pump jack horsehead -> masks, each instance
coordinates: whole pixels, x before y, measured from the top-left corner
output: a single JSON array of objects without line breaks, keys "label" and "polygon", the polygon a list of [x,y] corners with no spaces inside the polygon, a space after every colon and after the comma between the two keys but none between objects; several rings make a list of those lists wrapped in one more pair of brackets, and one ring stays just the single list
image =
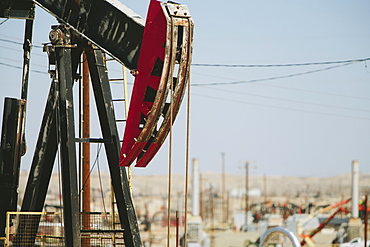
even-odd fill
[{"label": "pump jack horsehead", "polygon": [[129,166],[137,159],[135,167],[146,167],[151,160],[158,151],[164,142],[168,134],[180,107],[189,78],[192,50],[193,28],[194,25],[186,5],[175,4],[171,3],[162,3],[155,0],[151,0],[147,16],[140,52],[137,69],[134,73],[136,75],[129,109],[120,156],[120,166]]}]

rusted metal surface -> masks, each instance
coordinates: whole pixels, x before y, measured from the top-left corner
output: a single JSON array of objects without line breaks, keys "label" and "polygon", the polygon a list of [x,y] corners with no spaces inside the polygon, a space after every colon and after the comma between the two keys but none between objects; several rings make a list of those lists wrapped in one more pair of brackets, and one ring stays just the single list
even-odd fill
[{"label": "rusted metal surface", "polygon": [[155,137],[148,140],[147,148],[144,148],[140,154],[136,166],[139,167],[145,167],[151,160],[158,151],[164,142],[177,115],[180,108],[181,103],[184,96],[187,83],[188,84],[192,50],[192,42],[193,24],[191,18],[187,18],[187,20],[172,17],[175,30],[172,31],[176,34],[172,37],[175,41],[172,48],[175,50],[176,62],[179,63],[177,71],[171,71],[171,75],[169,79],[174,80],[168,83],[171,87],[172,93],[170,97],[169,108],[167,111],[165,107],[163,113],[163,120],[160,126],[153,137]]},{"label": "rusted metal surface", "polygon": [[[138,102],[131,102],[120,159],[120,165],[125,166],[129,166],[137,157],[137,162],[136,166],[145,167],[155,155],[164,142],[167,136],[179,110],[189,78],[190,65],[192,52],[193,28],[193,22],[186,5],[170,3],[159,3],[158,1],[152,0],[151,4],[156,8],[156,4],[162,8],[160,13],[166,19],[166,28],[155,28],[166,33],[164,61],[161,65],[160,76],[160,81],[158,87],[151,98],[151,104],[146,113],[142,114],[140,121],[136,121],[136,125],[129,125],[131,112],[140,109],[142,105],[148,103],[144,94],[143,103]],[[138,71],[137,78],[142,73],[146,74],[151,73],[156,69],[154,67],[146,71]],[[146,41],[145,35],[143,38],[143,48]],[[146,27],[150,28],[150,18]],[[158,49],[153,44],[152,49]],[[133,130],[137,135],[132,135]],[[156,59],[154,55],[151,59]],[[151,16],[149,11],[148,16]],[[150,42],[147,47],[150,47]],[[135,83],[140,82],[135,80]],[[144,62],[140,60],[139,63]]]},{"label": "rusted metal surface", "polygon": [[[140,56],[131,98],[130,106],[126,123],[123,142],[120,157],[120,165],[125,166],[130,165],[137,157],[146,143],[142,140],[153,132],[154,125],[158,120],[167,91],[168,93],[167,80],[168,76],[171,50],[169,49],[171,41],[167,39],[170,35],[166,18],[160,5],[160,2],[153,0],[149,6],[143,38]],[[141,139],[138,139],[140,135]]]},{"label": "rusted metal surface", "polygon": [[[86,230],[90,229],[90,218],[88,214],[91,210],[91,205],[90,198],[91,194],[90,181],[90,143],[87,142],[82,144],[82,182],[81,186],[82,194],[82,212],[85,214],[82,214],[82,229]],[[85,53],[83,53],[82,78],[82,135],[83,138],[90,138],[90,89],[89,70],[88,66],[87,57]],[[86,238],[82,238],[82,246],[90,246],[90,239]]]}]

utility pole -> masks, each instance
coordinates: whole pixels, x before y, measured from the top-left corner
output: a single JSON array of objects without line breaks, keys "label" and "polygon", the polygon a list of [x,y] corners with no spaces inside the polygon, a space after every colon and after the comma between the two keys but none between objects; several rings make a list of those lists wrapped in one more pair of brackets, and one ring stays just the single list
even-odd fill
[{"label": "utility pole", "polygon": [[248,214],[249,208],[249,170],[251,161],[244,161],[245,167],[244,165],[245,173],[245,224],[247,225]]},{"label": "utility pole", "polygon": [[246,170],[245,177],[245,224],[247,224],[248,215],[249,207],[249,161],[246,161],[245,166],[245,172]]}]

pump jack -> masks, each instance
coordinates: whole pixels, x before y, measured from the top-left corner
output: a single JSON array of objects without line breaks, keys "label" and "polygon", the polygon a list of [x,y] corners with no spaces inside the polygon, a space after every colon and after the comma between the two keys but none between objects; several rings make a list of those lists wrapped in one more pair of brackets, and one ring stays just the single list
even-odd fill
[{"label": "pump jack", "polygon": [[[121,225],[124,232],[125,246],[142,246],[134,208],[127,179],[125,167],[120,166],[120,143],[107,72],[104,63],[103,50],[133,71],[137,69],[142,38],[145,31],[143,21],[130,10],[115,0],[105,1],[40,0],[35,2],[57,18],[60,24],[52,27],[49,37],[51,43],[44,46],[44,51],[48,53],[50,73],[52,80],[41,126],[31,166],[21,209],[25,212],[41,212],[44,204],[57,151],[59,146],[61,155],[62,183],[64,214],[65,246],[81,246],[78,184],[77,179],[76,142],[99,142],[104,143]],[[16,211],[20,162],[21,156],[25,149],[24,138],[25,108],[28,77],[28,66],[25,59],[22,99],[7,99],[4,112],[0,156],[0,190],[9,192],[0,194],[0,235],[4,236],[5,222],[6,211]],[[171,58],[180,57],[170,62],[168,67],[162,67],[159,77],[166,76],[164,87],[174,91],[176,95],[173,112],[175,116],[184,93],[184,86],[188,80],[188,73],[191,59],[192,21],[186,6],[172,3],[163,4],[155,0],[150,1],[157,9],[157,15],[166,15],[167,27],[181,27],[172,32],[166,31],[166,56]],[[82,51],[86,53],[92,86],[102,134],[102,139],[79,139],[75,137],[73,98],[72,90],[74,82],[78,77],[77,71]],[[0,17],[26,19],[30,23],[34,17],[34,3],[23,0],[0,0]],[[166,113],[166,103],[161,101],[154,120],[146,130],[150,129],[148,136],[152,136],[149,143],[163,142],[167,134],[170,115]],[[26,229],[25,220],[20,217],[16,235],[13,242],[13,246],[28,246],[23,243],[22,235],[23,231],[31,231],[36,238],[37,229]],[[181,88],[171,84],[175,82],[172,78],[175,62],[180,64],[178,69]],[[157,130],[155,126],[162,112],[166,124]],[[164,99],[169,90],[158,90],[155,97]],[[189,29],[189,35],[177,34],[180,29]],[[25,42],[31,43],[32,33],[25,29],[29,36]],[[157,146],[155,151],[146,159],[148,163],[158,150]],[[153,71],[139,71],[139,73],[150,73]],[[140,149],[135,153],[146,152]],[[144,119],[139,125],[146,124]],[[35,218],[36,223],[41,219]],[[159,137],[156,133],[163,133]]]}]

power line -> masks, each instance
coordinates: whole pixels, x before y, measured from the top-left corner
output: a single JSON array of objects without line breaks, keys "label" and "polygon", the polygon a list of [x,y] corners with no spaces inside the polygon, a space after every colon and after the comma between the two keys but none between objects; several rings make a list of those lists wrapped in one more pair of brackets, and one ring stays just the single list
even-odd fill
[{"label": "power line", "polygon": [[[19,49],[12,48],[4,46],[0,46],[0,48],[3,48],[7,50],[18,51],[19,53]],[[32,52],[32,56],[36,56],[47,57],[45,55],[38,53]]]},{"label": "power line", "polygon": [[16,40],[23,41],[23,39],[22,38],[14,37],[6,35],[3,35],[2,33],[2,37],[7,37],[5,38]]},{"label": "power line", "polygon": [[[23,43],[11,40],[5,39],[0,38],[0,41],[6,42],[14,44],[21,45],[23,46]],[[31,46],[38,48],[42,48],[42,46],[38,45],[34,45],[34,44]]]},{"label": "power line", "polygon": [[362,59],[358,59],[344,60],[334,61],[316,62],[298,63],[278,64],[209,64],[195,63],[191,64],[192,66],[203,67],[224,67],[241,68],[245,68],[266,67],[287,67],[306,66],[319,65],[338,64],[342,64],[360,62],[366,61],[370,60],[370,58],[364,58]]},{"label": "power line", "polygon": [[[23,67],[9,64],[9,63],[0,62],[0,65],[2,65],[13,68],[21,70],[23,70]],[[48,73],[44,71],[30,69],[32,70],[29,71],[41,74],[48,74]],[[45,66],[38,64],[31,63],[32,66],[45,67]],[[110,83],[114,84],[121,83],[119,82],[113,81]],[[21,62],[13,59],[8,59],[8,60],[12,61]],[[114,71],[118,72],[118,70],[110,69],[110,71]],[[0,56],[0,59],[7,59],[5,58]],[[129,82],[128,84],[134,84]]]},{"label": "power line", "polygon": [[313,111],[297,109],[272,105],[263,104],[250,102],[243,101],[232,99],[228,99],[217,97],[207,95],[195,94],[193,93],[192,95],[219,100],[237,103],[260,106],[264,107],[271,108],[286,110],[300,112],[306,113],[317,114],[328,116],[332,116],[348,118],[365,120],[370,121],[370,118],[360,117],[344,115],[331,113],[326,113]]},{"label": "power line", "polygon": [[[2,34],[1,37],[3,38],[7,38],[13,40],[17,40],[21,42],[25,41],[24,40],[23,38],[16,37],[5,35]],[[42,44],[47,42],[42,42],[33,40],[33,44],[34,43]],[[22,44],[23,46],[23,43]]]},{"label": "power line", "polygon": [[247,95],[255,97],[270,99],[275,100],[290,102],[295,103],[304,104],[314,106],[327,107],[337,109],[345,110],[358,111],[363,112],[370,113],[370,111],[369,110],[353,108],[349,107],[345,107],[329,105],[314,103],[287,99],[275,97],[268,96],[255,94],[248,93],[236,91],[222,89],[214,88],[207,88],[210,89],[225,92],[237,94],[242,95]]},{"label": "power line", "polygon": [[[22,70],[23,68],[21,66],[17,66],[5,63],[0,62],[0,65],[2,65],[13,68],[20,69]],[[43,74],[48,74],[47,72],[36,70],[31,69],[30,71],[33,72]]]},{"label": "power line", "polygon": [[[5,59],[3,60],[11,61],[19,63],[23,63],[21,61],[14,59],[4,57],[0,56],[0,59]],[[30,64],[33,66],[42,67],[40,68],[44,68],[47,66],[35,63]]]},{"label": "power line", "polygon": [[[333,61],[315,62],[296,63],[278,64],[220,64],[198,63],[194,63],[190,64],[193,66],[202,67],[223,67],[244,68],[253,68],[260,67],[264,68],[269,67],[286,67],[307,66],[318,65],[339,64],[354,63],[358,62],[362,62],[370,60],[370,56],[369,58],[354,59],[344,60]],[[0,41],[2,41],[16,44],[21,45],[23,45],[23,43],[14,41],[13,40],[5,39],[0,38]],[[6,38],[21,40],[21,39],[9,36],[3,35],[3,37],[8,37]],[[42,48],[42,46],[36,45],[33,47]]]},{"label": "power line", "polygon": [[[366,61],[370,60],[370,58],[364,58],[362,59],[341,60],[337,61],[315,62],[304,63],[272,64],[263,65],[253,64],[236,65],[220,64],[192,64],[192,66],[220,67],[282,67],[304,66],[315,65],[336,64],[340,64],[338,65],[310,71],[299,73],[282,76],[273,77],[243,81],[239,81],[218,83],[199,83],[191,84],[191,86],[211,86],[226,85],[235,84],[252,83],[266,81],[281,79],[316,73],[332,69],[349,65],[354,63]],[[291,88],[287,87],[277,86],[260,83],[260,84],[273,87],[279,87],[293,90],[310,92],[337,96],[342,96],[354,98],[359,98],[369,100],[369,98],[343,95],[328,93],[324,93],[310,90],[296,89]],[[0,42],[1,41],[22,45],[23,43],[5,39],[0,38]],[[21,67],[3,63],[0,64],[18,69],[22,69]],[[37,71],[33,72],[46,74],[45,72]],[[33,45],[35,47],[42,48],[42,46]],[[9,36],[4,37],[12,38],[16,39],[16,38]]]},{"label": "power line", "polygon": [[274,85],[263,83],[258,83],[258,85],[261,85],[271,87],[284,89],[298,91],[308,93],[319,94],[323,95],[339,97],[343,97],[355,99],[362,100],[370,100],[370,98],[366,97],[355,96],[339,94],[327,92],[323,92],[312,90],[306,89],[302,89],[294,88],[286,86],[278,85]]},{"label": "power line", "polygon": [[228,85],[243,84],[248,83],[252,83],[264,81],[269,81],[273,80],[289,78],[299,76],[304,75],[321,72],[324,71],[341,67],[346,66],[353,64],[353,62],[348,62],[350,63],[346,63],[328,67],[321,69],[313,70],[299,73],[281,76],[272,77],[259,79],[250,80],[242,81],[227,82],[211,83],[196,83],[191,85],[194,86],[211,86]]},{"label": "power line", "polygon": [[7,19],[3,20],[5,21],[0,22],[0,25],[4,24],[5,22],[9,20],[9,18]]},{"label": "power line", "polygon": [[[281,85],[271,84],[260,82],[258,84],[254,84],[256,85],[282,89],[287,90],[297,91],[300,92],[316,94],[325,95],[329,96],[342,97],[360,100],[365,100],[369,101],[370,99],[369,97],[365,97],[348,95],[334,93],[328,92],[324,92],[306,89],[302,89],[293,87],[285,86]],[[196,74],[209,77],[222,79],[231,80],[236,80],[234,79],[229,77],[225,77],[212,75],[202,73],[194,72],[193,70],[192,74]]]}]

